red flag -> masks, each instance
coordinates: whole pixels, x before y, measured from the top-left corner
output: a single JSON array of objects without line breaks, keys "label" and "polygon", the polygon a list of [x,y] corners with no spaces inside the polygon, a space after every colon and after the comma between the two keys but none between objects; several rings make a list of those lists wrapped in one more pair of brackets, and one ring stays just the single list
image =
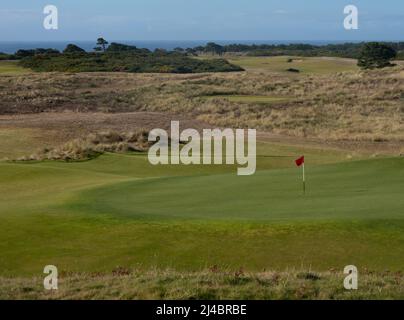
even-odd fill
[{"label": "red flag", "polygon": [[300,157],[299,159],[295,160],[296,165],[299,167],[303,164],[304,164],[305,159],[304,156]]}]

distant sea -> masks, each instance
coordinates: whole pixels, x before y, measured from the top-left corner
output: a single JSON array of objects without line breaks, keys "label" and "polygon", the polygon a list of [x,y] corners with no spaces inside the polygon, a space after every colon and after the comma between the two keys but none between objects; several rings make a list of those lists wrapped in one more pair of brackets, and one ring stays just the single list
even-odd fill
[{"label": "distant sea", "polygon": [[[59,50],[63,50],[69,43],[73,43],[86,50],[87,51],[92,51],[95,46],[95,41],[17,41],[0,41],[0,52],[7,53],[14,53],[20,49],[51,48]],[[171,50],[177,47],[188,48],[204,45],[212,40],[188,41],[170,41],[166,40],[162,41],[140,41],[118,40],[111,40],[108,42],[117,42],[129,45],[134,45],[140,48],[146,48],[150,50],[154,50],[158,48],[162,49]],[[223,45],[236,43],[239,44],[245,44],[249,45],[254,44],[279,44],[302,43],[317,45],[334,44],[348,42],[356,42],[354,41],[306,41],[298,40],[294,41],[290,40],[280,41],[256,40],[227,40],[223,41],[217,40],[213,40],[213,42]]]}]

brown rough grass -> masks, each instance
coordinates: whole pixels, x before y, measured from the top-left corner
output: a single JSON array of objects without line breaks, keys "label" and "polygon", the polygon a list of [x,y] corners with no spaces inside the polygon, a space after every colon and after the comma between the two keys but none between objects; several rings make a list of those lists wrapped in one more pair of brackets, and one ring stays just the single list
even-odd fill
[{"label": "brown rough grass", "polygon": [[402,273],[393,273],[387,271],[383,273],[359,272],[358,290],[346,290],[343,286],[344,274],[333,271],[320,273],[309,271],[298,271],[246,273],[242,270],[234,271],[223,271],[213,267],[208,270],[199,272],[178,272],[170,270],[161,271],[155,270],[143,271],[118,268],[110,274],[62,274],[59,278],[58,290],[52,291],[46,291],[43,287],[43,278],[0,278],[0,299],[122,299],[126,300],[141,299],[145,300],[152,299],[178,299],[182,300],[195,299],[228,299],[232,300],[245,299],[267,300],[294,299],[300,300],[313,299],[321,300],[336,299],[404,299],[404,277]]},{"label": "brown rough grass", "polygon": [[138,130],[136,131],[119,133],[121,132],[108,131],[95,133],[92,133],[85,137],[72,140],[58,147],[44,149],[40,152],[32,155],[19,158],[20,161],[39,160],[61,160],[65,161],[86,160],[91,159],[106,152],[126,153],[127,152],[143,152],[148,150],[151,144],[148,140],[148,136],[149,134],[147,130]]},{"label": "brown rough grass", "polygon": [[[293,77],[283,74],[263,72],[251,72],[215,74],[181,75],[101,73],[89,74],[32,74],[28,76],[6,76],[0,78],[0,114],[18,114],[23,113],[77,111],[84,112],[157,112],[169,114],[179,114],[217,126],[228,127],[250,127],[275,134],[303,137],[315,137],[327,140],[386,141],[404,141],[404,79],[402,75],[404,66],[398,66],[382,70],[347,72],[322,75],[308,75]],[[286,97],[290,99],[268,105],[230,101],[222,98],[207,99],[203,97],[228,94],[274,96]]]}]

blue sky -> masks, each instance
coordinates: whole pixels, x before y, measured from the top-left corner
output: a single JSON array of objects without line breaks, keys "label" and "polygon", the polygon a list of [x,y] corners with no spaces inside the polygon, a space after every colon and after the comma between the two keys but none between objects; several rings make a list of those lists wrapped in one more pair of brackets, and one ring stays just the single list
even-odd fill
[{"label": "blue sky", "polygon": [[[0,0],[0,41],[43,40],[92,40],[101,35],[107,39],[138,40],[404,40],[404,0],[387,0],[383,1],[373,0],[111,0],[24,0],[12,1]],[[42,27],[43,9],[46,4],[55,4],[59,10],[59,30],[48,31]],[[346,31],[343,27],[343,7],[349,4],[355,4],[359,10],[359,30]]]}]

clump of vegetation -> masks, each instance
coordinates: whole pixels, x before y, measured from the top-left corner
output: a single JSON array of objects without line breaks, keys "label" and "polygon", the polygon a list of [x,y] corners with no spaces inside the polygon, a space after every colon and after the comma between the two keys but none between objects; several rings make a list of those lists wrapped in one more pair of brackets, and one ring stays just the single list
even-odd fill
[{"label": "clump of vegetation", "polygon": [[288,68],[286,71],[294,73],[300,73],[300,70],[293,68]]},{"label": "clump of vegetation", "polygon": [[23,59],[21,62],[21,66],[40,72],[121,72],[144,73],[192,73],[215,72],[224,72],[243,71],[243,69],[230,63],[223,59],[201,60],[193,59],[181,54],[175,53],[165,53],[157,52],[145,54],[132,51],[126,52],[107,52],[104,54],[88,53],[81,55],[68,55],[64,54],[56,55],[37,55]]},{"label": "clump of vegetation", "polygon": [[358,66],[364,69],[369,69],[382,68],[387,67],[394,66],[390,61],[396,57],[397,53],[395,49],[385,44],[376,42],[372,42],[364,45],[360,53],[358,61]]},{"label": "clump of vegetation", "polygon": [[46,48],[39,48],[35,49],[24,50],[24,49],[19,50],[15,53],[15,57],[18,59],[22,59],[27,57],[40,56],[38,55],[43,56],[43,55],[50,56],[59,55],[60,53],[58,50],[50,48],[44,49]]},{"label": "clump of vegetation", "polygon": [[1,52],[0,53],[0,61],[5,60],[16,60],[15,56],[13,55],[8,54]]},{"label": "clump of vegetation", "polygon": [[84,53],[87,52],[83,49],[74,44],[68,44],[66,48],[64,49],[63,53]]},{"label": "clump of vegetation", "polygon": [[38,153],[27,157],[18,158],[19,161],[42,160],[52,160],[73,161],[88,160],[96,157],[106,152],[120,153],[129,152],[144,152],[148,150],[152,143],[148,141],[148,131],[144,130],[138,130],[133,132],[119,133],[110,131],[91,134],[84,138],[80,139],[75,139],[62,145],[62,146],[49,149],[45,149]]},{"label": "clump of vegetation", "polygon": [[105,52],[106,50],[106,46],[108,45],[108,41],[107,41],[103,38],[98,38],[97,41],[96,47],[93,49],[98,52],[102,51]]},{"label": "clump of vegetation", "polygon": [[139,53],[148,54],[150,53],[150,50],[143,48],[138,48],[135,46],[128,45],[112,42],[105,51],[110,53],[113,52],[135,52]]},{"label": "clump of vegetation", "polygon": [[145,73],[191,73],[244,71],[241,67],[234,65],[223,59],[197,60],[199,59],[190,58],[187,54],[176,51],[170,52],[163,50],[156,50],[152,52],[147,49],[139,49],[134,46],[128,46],[123,44],[113,43],[107,48],[108,42],[100,37],[97,42],[96,52],[86,52],[80,48],[73,44],[69,44],[67,48],[61,53],[52,49],[20,50],[15,54],[22,59],[20,63],[23,67],[42,72],[122,72]]}]

